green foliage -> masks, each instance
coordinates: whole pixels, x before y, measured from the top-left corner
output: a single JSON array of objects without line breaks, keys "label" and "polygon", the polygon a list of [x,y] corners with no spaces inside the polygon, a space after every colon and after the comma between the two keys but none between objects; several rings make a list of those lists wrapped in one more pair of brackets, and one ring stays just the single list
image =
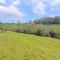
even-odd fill
[{"label": "green foliage", "polygon": [[44,32],[39,29],[34,33],[39,36],[43,36],[44,33],[42,33]]},{"label": "green foliage", "polygon": [[38,24],[30,23],[32,24],[28,23],[23,24],[25,23],[23,23],[19,25],[15,24],[13,24],[3,25],[7,28],[4,30],[10,31],[22,33],[33,34],[41,36],[49,37],[50,36],[49,32],[52,31],[54,31],[56,33],[58,33],[56,34],[60,36],[59,33],[60,35],[60,27],[59,29],[60,25],[58,24]]},{"label": "green foliage", "polygon": [[51,36],[52,37],[50,33],[48,32],[52,31],[58,34],[56,36],[60,37],[60,27],[59,29],[60,25],[59,26],[60,22],[60,17],[58,16],[54,17],[44,17],[40,19],[39,19],[32,21],[34,22],[30,21],[27,23],[20,23],[20,22],[19,20],[17,24],[15,23],[4,23],[6,24],[0,23],[0,30],[5,31],[10,31],[22,33],[33,34],[40,36],[48,36],[46,37]]},{"label": "green foliage", "polygon": [[38,24],[60,24],[60,16],[57,16],[53,17],[42,17],[44,18],[34,20],[33,23]]},{"label": "green foliage", "polygon": [[0,23],[0,32],[4,32],[5,30],[4,24],[2,23]]},{"label": "green foliage", "polygon": [[53,32],[55,31],[50,31],[49,33],[51,37],[56,37],[57,33]]},{"label": "green foliage", "polygon": [[60,17],[58,16],[57,15],[54,19],[56,24],[57,23],[60,24]]}]

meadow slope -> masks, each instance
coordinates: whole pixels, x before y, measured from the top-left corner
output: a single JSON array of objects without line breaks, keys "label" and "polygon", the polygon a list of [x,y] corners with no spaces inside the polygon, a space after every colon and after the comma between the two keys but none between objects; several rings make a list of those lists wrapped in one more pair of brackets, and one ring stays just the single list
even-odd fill
[{"label": "meadow slope", "polygon": [[47,37],[42,37],[31,35],[19,33],[10,32],[6,32],[4,33],[0,33],[0,60],[60,60],[60,40]]}]

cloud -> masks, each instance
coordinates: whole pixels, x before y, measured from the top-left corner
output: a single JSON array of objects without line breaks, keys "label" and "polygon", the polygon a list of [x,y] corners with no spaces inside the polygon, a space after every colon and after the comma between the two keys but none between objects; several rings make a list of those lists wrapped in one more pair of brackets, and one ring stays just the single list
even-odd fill
[{"label": "cloud", "polygon": [[4,13],[13,14],[20,16],[21,16],[25,15],[16,8],[17,7],[11,6],[7,7],[3,6],[0,6],[0,13]]},{"label": "cloud", "polygon": [[21,5],[21,0],[14,0],[12,4],[12,5],[17,6],[17,5]]},{"label": "cloud", "polygon": [[[8,6],[0,5],[0,13],[4,13],[5,15],[5,13],[10,14],[12,14],[16,16],[17,17],[23,17],[25,14],[16,7],[17,6],[20,4],[20,0],[13,0],[15,1],[11,1],[13,2],[9,5]],[[0,0],[0,2],[5,3],[7,4],[8,3],[4,0]]]},{"label": "cloud", "polygon": [[48,0],[51,5],[54,6],[59,5],[60,4],[60,0]]},{"label": "cloud", "polygon": [[[14,19],[16,17],[20,18],[21,17],[25,18],[23,17],[27,18],[27,15],[29,19],[31,19],[31,15],[33,19],[36,15],[36,17],[41,17],[51,15],[51,16],[55,14],[59,15],[58,14],[60,13],[56,12],[59,10],[60,6],[60,0],[0,0],[0,13],[3,13],[9,15],[7,14],[14,15]],[[5,4],[6,4],[6,5],[5,6]],[[29,11],[28,12],[28,10],[29,10]],[[23,13],[23,11],[24,11],[24,12]],[[30,13],[30,14],[29,15],[29,13]],[[33,16],[34,16],[34,17],[33,18]]]},{"label": "cloud", "polygon": [[26,2],[23,3],[28,6],[32,9],[33,13],[37,15],[38,16],[43,16],[47,13],[46,12],[45,10],[46,6],[43,2],[42,0],[25,0],[28,2],[24,3]]},{"label": "cloud", "polygon": [[42,3],[44,2],[38,1],[34,3],[32,8],[34,13],[35,13],[40,16],[42,15],[42,17],[45,13],[46,14],[45,8],[45,4]]},{"label": "cloud", "polygon": [[0,4],[6,4],[6,1],[4,0],[0,0]]},{"label": "cloud", "polygon": [[47,1],[50,7],[50,9],[53,13],[53,11],[58,11],[56,10],[60,8],[60,0],[49,0]]}]

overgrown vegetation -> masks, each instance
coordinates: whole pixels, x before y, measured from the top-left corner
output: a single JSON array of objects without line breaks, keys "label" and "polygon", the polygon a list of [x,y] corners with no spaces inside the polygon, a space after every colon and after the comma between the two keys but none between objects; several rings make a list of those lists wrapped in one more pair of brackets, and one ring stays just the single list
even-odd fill
[{"label": "overgrown vegetation", "polygon": [[[55,22],[54,20],[54,22],[51,21],[51,17],[50,19],[42,20],[44,22],[41,22],[41,20],[34,20],[33,22],[29,21],[29,23],[19,23],[21,22],[15,23],[1,23],[0,21],[0,33],[1,31],[0,36],[0,60],[60,60],[60,52],[59,54],[60,50],[60,27],[59,29],[60,25],[60,22],[56,22],[59,21],[59,18],[54,17]],[[49,21],[48,23],[46,22]],[[50,38],[51,37],[53,38]]]},{"label": "overgrown vegetation", "polygon": [[[60,27],[60,17],[59,16],[56,16],[56,17],[44,17],[45,18],[37,19],[32,22],[30,20],[29,23],[20,23],[19,21],[18,23],[0,23],[0,31],[2,32],[2,31],[13,31],[13,32],[18,32],[18,33],[34,34],[34,35],[38,35],[38,36],[44,36],[44,37],[53,37],[53,38],[59,38],[60,39],[60,29],[59,28]],[[50,28],[49,25],[52,25]],[[55,30],[57,30],[55,31]],[[54,25],[54,26],[53,25]],[[52,27],[53,26],[53,27]],[[59,32],[58,31],[59,31]]]},{"label": "overgrown vegetation", "polygon": [[42,23],[43,24],[60,24],[60,16],[57,16],[53,17],[44,17],[40,19],[34,20],[33,23],[38,24]]}]

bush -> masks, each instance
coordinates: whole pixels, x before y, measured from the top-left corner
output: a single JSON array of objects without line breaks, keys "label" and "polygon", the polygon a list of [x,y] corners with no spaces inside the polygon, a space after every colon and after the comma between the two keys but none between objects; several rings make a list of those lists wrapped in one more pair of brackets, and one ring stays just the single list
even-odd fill
[{"label": "bush", "polygon": [[60,39],[60,34],[56,34],[56,37],[54,38]]},{"label": "bush", "polygon": [[0,31],[4,32],[4,24],[1,23],[0,26]]},{"label": "bush", "polygon": [[43,30],[42,32],[39,28],[34,34],[40,36],[44,35],[43,34]]},{"label": "bush", "polygon": [[14,31],[20,33],[20,29],[16,29],[16,31]]},{"label": "bush", "polygon": [[23,29],[23,33],[26,33],[28,31],[24,30]]},{"label": "bush", "polygon": [[49,33],[44,32],[43,35],[45,37],[49,37]]},{"label": "bush", "polygon": [[49,34],[50,36],[55,38],[57,34],[53,31],[50,31]]},{"label": "bush", "polygon": [[26,32],[27,34],[31,34],[31,31],[30,30],[26,30]]}]

